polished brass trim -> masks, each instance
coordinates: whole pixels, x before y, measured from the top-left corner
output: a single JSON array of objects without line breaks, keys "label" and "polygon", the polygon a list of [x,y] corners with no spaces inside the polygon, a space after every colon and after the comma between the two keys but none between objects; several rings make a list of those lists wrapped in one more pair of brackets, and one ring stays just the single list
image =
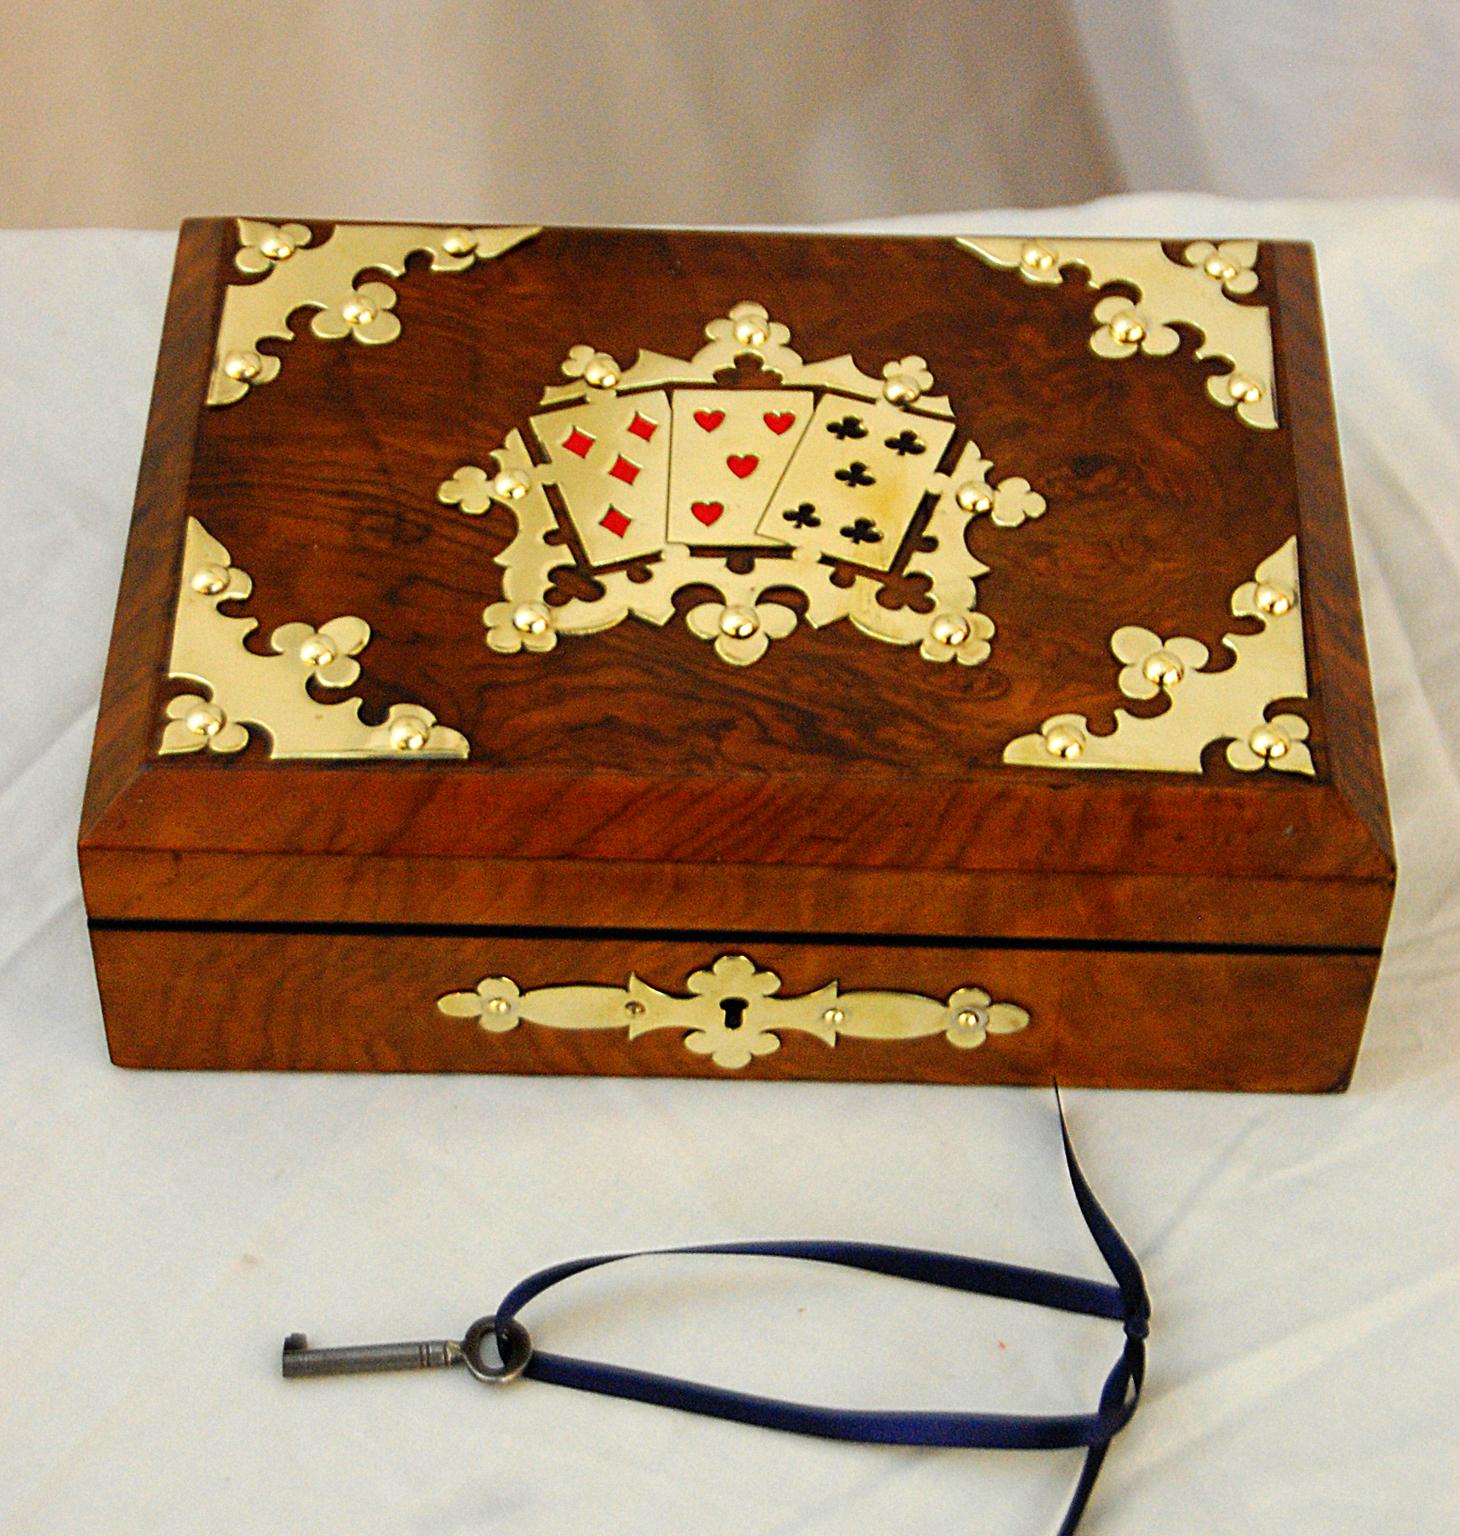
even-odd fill
[{"label": "polished brass trim", "polygon": [[226,286],[207,398],[210,407],[240,401],[252,386],[270,382],[280,373],[280,358],[257,350],[264,339],[294,340],[288,317],[299,308],[315,309],[309,328],[319,339],[334,340],[350,337],[364,345],[388,344],[400,334],[400,322],[393,313],[396,291],[383,282],[357,282],[365,270],[401,277],[410,254],[429,252],[431,271],[458,271],[500,255],[540,233],[537,227],[463,228],[402,225],[338,224],[323,245],[312,245],[312,232],[305,224],[274,224],[239,218],[235,267],[259,281]]},{"label": "polished brass trim", "polygon": [[1235,658],[1224,670],[1202,671],[1210,657],[1205,645],[1188,637],[1163,638],[1145,627],[1124,626],[1113,633],[1110,650],[1122,665],[1116,684],[1127,697],[1144,700],[1164,693],[1170,703],[1161,714],[1139,718],[1117,707],[1113,733],[1093,734],[1084,715],[1058,714],[1045,719],[1039,732],[1019,737],[1005,748],[1004,762],[1055,769],[1122,769],[1200,773],[1205,747],[1226,738],[1228,765],[1243,772],[1265,768],[1312,776],[1315,770],[1306,740],[1310,728],[1301,716],[1284,713],[1269,719],[1266,711],[1275,701],[1308,697],[1296,536],[1257,566],[1254,578],[1239,585],[1230,598],[1233,615],[1260,620],[1264,628],[1254,634],[1226,634],[1222,642]]},{"label": "polished brass trim", "polygon": [[224,615],[218,605],[247,598],[253,589],[250,576],[232,564],[229,551],[194,518],[188,520],[168,675],[203,685],[209,696],[186,694],[168,700],[159,752],[164,755],[202,751],[233,753],[247,745],[250,725],[266,732],[272,759],[375,759],[466,758],[469,744],[462,734],[438,724],[430,711],[414,704],[394,704],[381,724],[369,726],[359,719],[359,698],[324,704],[311,695],[308,684],[339,690],[353,685],[361,670],[356,659],[371,638],[368,623],[352,615],[333,619],[316,628],[306,623],[288,623],[274,630],[269,643],[275,654],[265,656],[243,646],[259,620]]},{"label": "polished brass trim", "polygon": [[687,978],[687,997],[662,992],[632,974],[625,987],[583,984],[522,990],[508,977],[484,977],[473,990],[449,993],[436,1002],[440,1013],[476,1020],[483,1031],[502,1034],[525,1022],[560,1030],[625,1030],[630,1041],[660,1029],[685,1030],[684,1047],[726,1070],[738,1070],[780,1048],[780,1033],[791,1030],[813,1035],[831,1048],[843,1037],[899,1042],[941,1034],[954,1048],[969,1049],[983,1045],[988,1036],[1013,1034],[1028,1026],[1029,1012],[1013,1004],[992,1002],[986,992],[973,986],[957,989],[944,1001],[916,993],[885,991],[844,991],[832,980],[813,992],[792,998],[779,997],[780,978],[742,954],[726,954]]},{"label": "polished brass trim", "polygon": [[958,238],[957,244],[992,266],[1017,271],[1025,281],[1043,286],[1062,283],[1064,267],[1084,267],[1091,289],[1119,282],[1137,288],[1139,299],[1108,295],[1095,305],[1090,346],[1100,356],[1118,360],[1135,354],[1166,355],[1177,351],[1181,340],[1173,325],[1182,323],[1200,329],[1203,339],[1193,355],[1198,359],[1221,357],[1232,365],[1228,372],[1207,377],[1208,398],[1256,429],[1277,427],[1271,322],[1265,306],[1233,303],[1228,295],[1248,295],[1260,285],[1254,268],[1260,247],[1256,241],[1192,242],[1184,247],[1182,263],[1170,259],[1159,240],[1010,238],[971,236]]},{"label": "polished brass trim", "polygon": [[[516,517],[516,535],[495,560],[503,568],[502,599],[484,609],[487,646],[499,654],[552,651],[561,635],[591,635],[633,617],[662,627],[674,617],[676,591],[688,585],[709,585],[718,596],[689,610],[685,625],[729,664],[750,665],[804,622],[817,629],[846,618],[868,637],[916,647],[926,661],[975,665],[988,658],[995,625],[977,609],[976,579],[989,569],[968,550],[965,535],[970,520],[985,513],[1001,529],[1044,514],[1046,500],[1019,476],[991,482],[992,463],[966,440],[950,474],[938,467],[957,429],[947,397],[932,394],[933,376],[919,355],[888,360],[878,377],[862,372],[848,355],[809,364],[789,346],[790,330],[749,300],[706,325],[707,344],[685,361],[642,349],[629,367],[584,343],[573,347],[561,369],[571,383],[547,387],[530,427],[548,463],[537,463],[521,430],[512,430],[490,457],[491,470],[464,464],[438,486],[438,499],[474,516],[498,504]],[[891,455],[867,507],[865,545],[853,541],[844,514],[793,526],[779,509],[801,499],[800,487],[832,478],[831,419],[856,401],[858,434],[874,444],[900,433],[910,446]],[[782,434],[758,449],[769,472],[756,496],[740,494],[720,439],[694,427],[697,417],[725,419],[728,411]],[[601,595],[553,606],[547,601],[556,571],[575,562],[570,544],[550,541],[560,529],[547,488],[560,496]],[[926,498],[934,498],[922,537],[906,555],[905,572],[929,577],[930,610],[885,607],[878,574],[893,569]],[[636,425],[643,434],[613,508],[588,497],[603,486],[606,464],[588,464],[589,445],[621,444]],[[782,381],[779,390],[717,389],[715,376],[748,357]],[[754,553],[752,569],[732,571],[725,548]],[[715,521],[693,548],[694,507]],[[805,597],[801,615],[775,595],[788,588]],[[839,566],[853,568],[849,585],[833,581]],[[633,581],[624,562],[642,562]]]}]

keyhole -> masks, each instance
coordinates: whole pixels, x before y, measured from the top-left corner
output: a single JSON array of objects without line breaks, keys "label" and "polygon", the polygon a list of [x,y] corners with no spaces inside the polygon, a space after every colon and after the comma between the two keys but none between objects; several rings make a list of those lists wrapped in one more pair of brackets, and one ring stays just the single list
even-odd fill
[{"label": "keyhole", "polygon": [[724,1027],[728,1030],[736,1030],[743,1026],[745,1012],[748,1006],[748,1002],[745,998],[732,997],[721,1000],[720,1005],[724,1014]]}]

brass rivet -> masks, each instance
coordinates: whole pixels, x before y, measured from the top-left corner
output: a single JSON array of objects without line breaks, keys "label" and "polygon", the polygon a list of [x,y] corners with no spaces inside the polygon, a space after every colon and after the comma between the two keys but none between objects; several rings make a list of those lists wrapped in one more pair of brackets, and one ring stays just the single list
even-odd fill
[{"label": "brass rivet", "polygon": [[498,475],[493,482],[493,493],[499,497],[512,500],[518,499],[525,495],[530,487],[530,482],[527,476],[517,470],[507,470]]},{"label": "brass rivet", "polygon": [[199,736],[210,737],[216,734],[226,722],[225,713],[215,704],[202,704],[191,710],[185,720],[188,729]]},{"label": "brass rivet", "polygon": [[761,627],[759,618],[752,608],[740,606],[727,606],[721,617],[719,626],[722,633],[729,638],[744,639],[755,634]]},{"label": "brass rivet", "polygon": [[405,752],[415,752],[424,748],[429,738],[429,727],[426,721],[418,716],[406,714],[399,717],[391,727],[389,739],[393,748]]},{"label": "brass rivet", "polygon": [[959,486],[955,492],[955,501],[961,510],[972,513],[986,513],[992,509],[994,502],[987,486],[981,482],[969,481]]},{"label": "brass rivet", "polygon": [[601,354],[594,357],[584,369],[583,378],[590,387],[602,389],[610,389],[616,386],[620,378],[612,360]]},{"label": "brass rivet", "polygon": [[922,391],[919,381],[907,373],[896,373],[887,378],[883,387],[884,397],[891,403],[898,405],[911,404],[921,397]]},{"label": "brass rivet", "polygon": [[1126,310],[1115,315],[1109,323],[1109,331],[1116,341],[1123,344],[1136,345],[1146,338],[1146,329],[1140,318],[1134,310]]},{"label": "brass rivet", "polygon": [[286,237],[272,232],[261,240],[258,248],[265,256],[274,261],[287,260],[294,252],[295,247]]},{"label": "brass rivet", "polygon": [[190,587],[199,594],[212,595],[224,590],[228,583],[228,570],[214,563],[201,567],[193,573],[189,580]]},{"label": "brass rivet", "polygon": [[1163,648],[1151,653],[1143,662],[1142,671],[1146,679],[1162,687],[1169,688],[1180,682],[1184,674],[1184,665],[1180,658],[1170,651]]},{"label": "brass rivet", "polygon": [[984,1025],[986,1021],[978,1010],[965,1009],[956,1014],[955,1023],[959,1026],[965,1028],[972,1028]]},{"label": "brass rivet", "polygon": [[458,227],[450,230],[442,237],[441,244],[444,251],[453,256],[467,255],[476,248],[476,239],[469,230]]},{"label": "brass rivet", "polygon": [[952,647],[959,647],[969,638],[971,631],[966,619],[950,614],[939,614],[934,619],[930,627],[931,637],[937,642]]},{"label": "brass rivet", "polygon": [[223,371],[230,379],[246,382],[255,379],[262,371],[262,359],[257,352],[250,350],[229,351],[223,361]]},{"label": "brass rivet", "polygon": [[484,1004],[486,1011],[499,1015],[509,1013],[512,1007],[508,1000],[499,996],[488,999]]},{"label": "brass rivet", "polygon": [[1263,390],[1256,381],[1245,375],[1234,372],[1227,380],[1227,391],[1235,403],[1254,403],[1262,398]]},{"label": "brass rivet", "polygon": [[377,310],[370,302],[356,293],[344,302],[341,308],[342,317],[352,326],[361,326],[371,324],[377,316]]},{"label": "brass rivet", "polygon": [[735,340],[741,344],[757,347],[763,346],[769,338],[767,330],[758,320],[742,319],[735,325]]},{"label": "brass rivet", "polygon": [[316,634],[304,642],[300,648],[300,655],[303,660],[316,667],[328,666],[336,660],[337,653],[332,644],[323,636]]},{"label": "brass rivet", "polygon": [[624,1012],[632,1016],[641,1016],[645,1011],[645,1005],[636,999],[632,999],[624,1003]]},{"label": "brass rivet", "polygon": [[1291,739],[1285,731],[1275,725],[1269,723],[1255,729],[1248,738],[1248,745],[1255,754],[1268,760],[1276,760],[1286,755],[1292,744]]},{"label": "brass rivet", "polygon": [[1051,729],[1045,736],[1046,749],[1053,755],[1068,759],[1076,758],[1082,753],[1086,744],[1085,733],[1072,725],[1061,725]]},{"label": "brass rivet", "polygon": [[1204,263],[1204,270],[1212,279],[1225,283],[1236,277],[1239,269],[1231,262],[1217,253],[1213,253]]},{"label": "brass rivet", "polygon": [[1050,248],[1038,242],[1030,242],[1025,244],[1021,252],[1021,264],[1026,267],[1041,271],[1049,270],[1054,264],[1056,259],[1055,254]]},{"label": "brass rivet", "polygon": [[1294,595],[1288,588],[1276,583],[1263,582],[1258,584],[1255,593],[1255,604],[1260,612],[1274,616],[1280,616],[1288,612],[1293,606]]},{"label": "brass rivet", "polygon": [[825,1009],[822,1014],[823,1022],[833,1026],[841,1026],[845,1021],[846,1015],[843,1009],[834,1005]]},{"label": "brass rivet", "polygon": [[528,602],[519,605],[514,611],[512,617],[513,627],[522,634],[537,635],[546,632],[550,626],[550,615],[545,605],[535,602]]}]

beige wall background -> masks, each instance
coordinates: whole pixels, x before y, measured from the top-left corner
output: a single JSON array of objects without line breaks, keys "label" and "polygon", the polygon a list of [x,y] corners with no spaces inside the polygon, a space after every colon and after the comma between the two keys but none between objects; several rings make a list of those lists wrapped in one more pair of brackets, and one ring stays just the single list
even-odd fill
[{"label": "beige wall background", "polygon": [[183,215],[222,212],[444,220],[579,222],[805,222],[958,208],[1065,203],[1119,191],[1177,188],[1256,196],[1400,192],[1460,194],[1460,6],[1449,0],[1387,6],[1362,0],[1266,0],[1244,7],[1198,0],[925,0],[779,0],[775,3],[527,0],[310,0],[0,3],[0,225],[173,226]]}]

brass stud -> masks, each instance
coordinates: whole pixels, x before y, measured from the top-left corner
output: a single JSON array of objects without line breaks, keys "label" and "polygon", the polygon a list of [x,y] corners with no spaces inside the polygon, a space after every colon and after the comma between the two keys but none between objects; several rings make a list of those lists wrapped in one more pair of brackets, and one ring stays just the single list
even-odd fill
[{"label": "brass stud", "polygon": [[747,317],[738,321],[734,329],[735,340],[740,344],[760,348],[769,340],[769,334],[763,323],[757,319]]},{"label": "brass stud", "polygon": [[475,236],[467,229],[458,227],[450,230],[442,237],[441,246],[446,253],[453,256],[463,256],[473,251],[477,244]]},{"label": "brass stud", "polygon": [[227,569],[217,564],[207,564],[195,571],[189,579],[189,585],[196,592],[206,595],[214,595],[224,590],[228,584],[229,574]]},{"label": "brass stud", "polygon": [[1204,270],[1208,276],[1219,282],[1225,283],[1230,281],[1238,275],[1238,268],[1229,260],[1215,252],[1204,261]]},{"label": "brass stud", "polygon": [[512,1007],[508,1000],[500,996],[495,996],[486,1000],[484,1007],[486,1011],[500,1016],[509,1013]]},{"label": "brass stud", "polygon": [[375,306],[356,292],[342,304],[340,314],[349,325],[356,327],[367,325],[373,322],[377,317],[378,312]]},{"label": "brass stud", "polygon": [[970,513],[986,513],[992,510],[994,503],[993,497],[986,484],[976,481],[968,481],[959,486],[955,492],[955,502],[961,510]]},{"label": "brass stud", "polygon": [[586,384],[593,388],[602,389],[612,389],[619,383],[619,376],[616,367],[609,358],[601,354],[591,359],[585,368],[582,376]]},{"label": "brass stud", "polygon": [[306,662],[317,668],[331,665],[337,659],[337,651],[327,638],[317,633],[303,643],[300,648],[300,656]]},{"label": "brass stud", "polygon": [[1260,612],[1275,617],[1284,615],[1292,608],[1295,598],[1292,591],[1278,583],[1262,582],[1257,585],[1254,596],[1255,605]]},{"label": "brass stud", "polygon": [[1145,339],[1147,333],[1144,325],[1137,313],[1133,310],[1125,310],[1114,316],[1109,323],[1109,331],[1117,342],[1128,345],[1137,345]]},{"label": "brass stud", "polygon": [[1287,754],[1292,744],[1292,739],[1283,729],[1271,723],[1267,723],[1255,729],[1248,737],[1247,744],[1255,754],[1269,761],[1276,761]]},{"label": "brass stud", "polygon": [[1052,755],[1067,759],[1074,759],[1081,755],[1086,744],[1086,737],[1083,731],[1073,725],[1060,725],[1047,732],[1045,736],[1045,746]]},{"label": "brass stud", "polygon": [[839,1027],[845,1022],[846,1016],[845,1012],[842,1008],[835,1006],[830,1006],[823,1011],[821,1017],[824,1022],[834,1027]]},{"label": "brass stud", "polygon": [[185,718],[186,727],[195,734],[206,738],[216,735],[226,722],[226,717],[222,709],[215,704],[205,703],[193,708]]},{"label": "brass stud", "polygon": [[530,488],[531,482],[525,474],[516,470],[507,470],[498,475],[493,482],[493,493],[500,498],[511,500],[521,499]]},{"label": "brass stud", "polygon": [[295,246],[287,237],[279,233],[269,233],[259,243],[258,250],[272,261],[285,261],[293,255]]},{"label": "brass stud", "polygon": [[963,1028],[969,1029],[986,1025],[987,1017],[982,1010],[970,1009],[963,1009],[955,1016],[955,1024]]},{"label": "brass stud", "polygon": [[514,611],[512,617],[513,627],[520,633],[527,635],[539,635],[544,633],[550,628],[551,616],[545,605],[537,602],[526,602],[519,605]]},{"label": "brass stud", "polygon": [[1054,266],[1056,259],[1055,252],[1045,245],[1035,240],[1025,244],[1021,251],[1021,266],[1038,271],[1047,271]]},{"label": "brass stud", "polygon": [[636,999],[630,999],[624,1003],[624,1012],[635,1017],[642,1016],[645,1011],[645,1005]]},{"label": "brass stud", "polygon": [[934,619],[930,627],[931,637],[938,643],[955,648],[962,645],[969,637],[971,632],[970,627],[966,620],[954,614],[939,614]]},{"label": "brass stud", "polygon": [[885,380],[883,388],[884,397],[893,405],[905,405],[913,403],[921,397],[922,389],[918,380],[908,373],[894,373]]},{"label": "brass stud", "polygon": [[1142,672],[1146,679],[1164,688],[1174,687],[1184,676],[1184,664],[1179,657],[1169,650],[1163,648],[1152,652],[1142,663]]},{"label": "brass stud", "polygon": [[728,606],[721,615],[719,627],[723,635],[735,639],[745,639],[755,634],[762,627],[759,618],[752,608],[741,606]]},{"label": "brass stud", "polygon": [[414,752],[422,750],[428,743],[430,729],[426,721],[417,715],[403,714],[392,725],[389,737],[391,746],[395,749],[404,752]]},{"label": "brass stud", "polygon": [[262,358],[256,351],[246,349],[231,351],[223,358],[223,372],[231,379],[242,382],[248,382],[258,377],[262,369]]},{"label": "brass stud", "polygon": [[1239,403],[1255,403],[1263,397],[1262,387],[1254,380],[1248,376],[1235,372],[1227,379],[1226,388],[1233,401]]}]

